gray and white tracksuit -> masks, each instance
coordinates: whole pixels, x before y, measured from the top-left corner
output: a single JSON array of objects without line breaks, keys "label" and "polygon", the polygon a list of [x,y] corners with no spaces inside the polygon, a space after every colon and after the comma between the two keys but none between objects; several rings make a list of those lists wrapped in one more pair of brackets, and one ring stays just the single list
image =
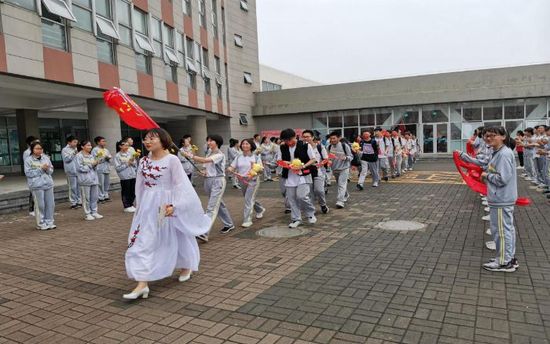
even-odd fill
[{"label": "gray and white tracksuit", "polygon": [[192,181],[194,170],[193,164],[183,154],[183,152],[186,152],[192,154],[194,153],[191,145],[187,147],[181,147],[177,155],[180,161],[186,175],[189,177],[190,181]]},{"label": "gray and white tracksuit", "polygon": [[395,176],[400,176],[402,173],[403,149],[403,145],[404,141],[401,137],[397,136],[399,137],[393,137],[391,138],[393,147],[394,149],[394,163],[392,166],[393,169],[392,174]]},{"label": "gray and white tracksuit", "polygon": [[[111,154],[107,148],[102,148],[97,146],[92,149],[92,154],[99,162],[96,169],[98,177],[99,193],[99,200],[102,201],[109,198],[110,178],[110,162],[112,158]],[[97,158],[98,152],[102,152],[102,158]]]},{"label": "gray and white tracksuit", "polygon": [[[55,207],[54,194],[54,183],[52,178],[53,166],[50,160],[46,155],[42,154],[39,158],[31,154],[24,162],[24,169],[29,188],[32,193],[35,205],[36,226],[41,229],[46,229],[53,225],[54,225],[54,211]],[[48,166],[46,170],[42,169],[43,164]]]},{"label": "gray and white tracksuit", "polygon": [[133,159],[133,154],[128,151],[126,153],[119,151],[115,156],[114,163],[115,161],[115,169],[120,180],[124,180],[135,179],[137,176],[137,172],[138,164],[136,159]]},{"label": "gray and white tracksuit", "polygon": [[67,178],[69,199],[71,206],[74,206],[81,203],[80,191],[78,183],[76,163],[76,156],[78,153],[77,149],[67,145],[62,149],[61,153],[63,161],[64,169]]},{"label": "gray and white tracksuit", "polygon": [[343,203],[347,202],[349,195],[347,188],[347,184],[351,165],[351,161],[353,160],[353,156],[351,151],[351,147],[346,143],[342,142],[339,142],[335,145],[330,144],[329,147],[328,152],[335,155],[336,157],[333,161],[331,168],[333,174],[336,180],[337,184],[338,191],[337,196],[337,204],[339,203],[343,204]]},{"label": "gray and white tracksuit", "polygon": [[388,157],[388,148],[387,141],[385,137],[380,137],[382,138],[376,138],[376,139],[378,146],[379,153],[378,154],[378,162],[379,166],[382,171],[382,178],[387,178],[390,170],[390,167]]},{"label": "gray and white tracksuit", "polygon": [[[229,147],[227,151],[227,161],[226,163],[228,167],[232,164],[235,158],[240,155],[240,151],[234,146],[235,147]],[[231,176],[232,184],[232,185],[236,187],[240,187],[240,184],[238,178],[234,176]]]},{"label": "gray and white tracksuit", "polygon": [[225,171],[225,156],[219,149],[215,152],[210,152],[207,156],[207,158],[211,158],[213,162],[203,164],[205,165],[206,171],[206,176],[204,179],[204,189],[209,198],[206,211],[207,214],[212,220],[210,227],[211,230],[217,216],[219,218],[225,227],[234,226],[233,221],[227,208],[223,200],[223,197],[226,186]]},{"label": "gray and white tracksuit", "polygon": [[[262,205],[256,200],[256,196],[260,183],[260,177],[258,176],[248,181],[248,184],[243,185],[242,192],[245,200],[244,204],[243,223],[252,222],[252,217],[253,213],[261,213],[264,209]],[[244,176],[250,171],[252,164],[262,164],[261,158],[255,154],[247,156],[240,154],[232,161],[230,166],[238,173]]]},{"label": "gray and white tracksuit", "polygon": [[[325,181],[326,183],[326,170],[325,166],[320,165],[319,163],[328,158],[328,153],[323,145],[320,144],[315,147],[313,147],[316,159],[318,163],[317,176],[313,178],[313,185],[311,189],[311,197],[313,203],[317,199],[319,206],[324,207],[326,206]],[[318,151],[321,150],[321,152]]]},{"label": "gray and white tracksuit", "polygon": [[[538,146],[540,147],[535,148],[534,157],[535,168],[537,173],[537,180],[538,184],[544,184],[546,180],[546,158],[545,156],[538,153],[537,150],[543,148],[543,147]],[[548,139],[545,135],[535,135],[535,139],[537,142],[542,140],[544,141]]]},{"label": "gray and white tracksuit", "polygon": [[487,199],[490,210],[490,222],[491,232],[496,245],[496,260],[500,265],[504,265],[508,263],[515,257],[516,235],[513,215],[515,203],[517,199],[517,182],[515,156],[512,150],[506,146],[502,146],[499,150],[493,152],[492,157],[487,167]]},{"label": "gray and white tracksuit", "polygon": [[475,165],[479,166],[484,170],[486,170],[489,163],[492,158],[493,150],[491,147],[483,143],[477,153],[475,158],[470,156],[462,151],[459,157],[466,162],[475,164]]},{"label": "gray and white tracksuit", "polygon": [[98,210],[99,191],[98,183],[99,185],[98,174],[96,170],[97,166],[93,163],[97,160],[90,154],[86,154],[82,151],[76,156],[77,166],[76,164],[78,181],[80,187],[83,204],[83,208],[86,215],[96,214]]},{"label": "gray and white tracksuit", "polygon": [[533,136],[529,137],[525,137],[524,158],[524,163],[525,171],[530,178],[534,180],[537,180],[537,172],[535,166],[535,148],[533,147],[528,147],[527,144],[531,144],[535,142],[535,138],[536,137]]},{"label": "gray and white tracksuit", "polygon": [[[29,212],[33,212],[34,210],[34,197],[32,194],[32,190],[29,195]],[[29,146],[23,153],[22,156],[22,163],[24,164],[26,160],[31,154],[31,151]]]},{"label": "gray and white tracksuit", "polygon": [[260,146],[261,152],[261,158],[264,168],[263,175],[264,173],[264,180],[272,180],[272,173],[271,169],[273,165],[274,155],[274,148],[272,144],[268,144],[263,144]]}]

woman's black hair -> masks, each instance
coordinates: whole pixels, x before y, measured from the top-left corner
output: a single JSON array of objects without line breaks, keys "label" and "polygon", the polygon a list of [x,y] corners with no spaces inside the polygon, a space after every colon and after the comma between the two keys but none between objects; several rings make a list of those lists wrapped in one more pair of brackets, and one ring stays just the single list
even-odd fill
[{"label": "woman's black hair", "polygon": [[120,140],[121,141],[116,142],[116,152],[119,152],[121,150],[120,146],[121,146],[126,143],[127,143],[127,139],[124,138]]},{"label": "woman's black hair", "polygon": [[30,144],[30,151],[32,155],[33,153],[33,151],[35,147],[39,145],[42,149],[43,148],[42,143],[41,145],[40,141],[36,140],[34,141]]},{"label": "woman's black hair", "polygon": [[485,127],[481,126],[476,129],[477,137],[482,138],[485,132]]},{"label": "woman's black hair", "polygon": [[94,138],[95,145],[96,144],[98,144],[101,140],[105,139],[105,138],[101,136],[98,136]]},{"label": "woman's black hair", "polygon": [[516,135],[523,136],[524,136],[524,132],[522,130],[518,130],[516,134]]},{"label": "woman's black hair", "polygon": [[526,133],[530,133],[528,134],[534,135],[534,129],[530,127],[527,128],[523,131]]},{"label": "woman's black hair", "polygon": [[34,136],[28,136],[25,141],[27,142],[25,143],[29,146],[35,141],[40,140]]},{"label": "woman's black hair", "polygon": [[73,140],[77,140],[76,137],[72,136],[74,135],[70,135],[66,137],[66,143],[72,142]]},{"label": "woman's black hair", "polygon": [[215,135],[210,135],[209,138],[210,140],[215,141],[218,147],[219,150],[223,144],[223,139],[220,135],[214,134]]},{"label": "woman's black hair", "polygon": [[272,143],[276,142],[277,138],[278,137],[271,137],[270,140]]},{"label": "woman's black hair", "polygon": [[229,143],[229,147],[231,148],[238,144],[239,142],[239,141],[233,138],[230,138]]},{"label": "woman's black hair", "polygon": [[185,134],[180,140],[180,147],[183,147],[184,143],[186,139],[191,138],[191,135],[187,134]]},{"label": "woman's black hair", "polygon": [[81,151],[84,146],[89,143],[91,144],[91,141],[86,139],[81,141],[80,140],[78,147],[78,151]]},{"label": "woman's black hair", "polygon": [[168,150],[173,146],[175,146],[172,139],[170,135],[165,129],[159,128],[153,128],[155,129],[150,129],[146,134],[145,136],[158,137],[160,141],[163,148],[164,149],[168,149]]},{"label": "woman's black hair", "polygon": [[251,147],[251,152],[254,152],[257,148],[255,143],[253,139],[251,138],[247,138],[249,139],[245,139],[241,140],[240,145],[239,143],[239,147],[242,151],[242,146],[244,142],[248,142]]},{"label": "woman's black hair", "polygon": [[287,129],[283,130],[280,135],[280,139],[284,141],[285,140],[289,140],[297,136],[294,130],[290,128]]}]

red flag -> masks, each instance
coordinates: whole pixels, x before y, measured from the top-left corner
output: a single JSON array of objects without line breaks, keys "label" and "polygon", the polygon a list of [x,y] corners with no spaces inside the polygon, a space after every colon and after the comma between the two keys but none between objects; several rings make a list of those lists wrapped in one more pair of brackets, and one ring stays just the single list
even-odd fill
[{"label": "red flag", "polygon": [[[460,157],[459,152],[454,151],[453,155],[454,163],[463,179],[470,189],[485,196],[487,195],[487,185],[482,182],[481,176],[482,170],[480,166],[470,163],[463,161]],[[516,201],[516,205],[521,206],[525,206],[530,205],[531,202],[529,198],[518,198]]]},{"label": "red flag", "polygon": [[107,105],[117,112],[122,120],[130,127],[140,130],[146,130],[155,128],[159,128],[159,125],[138,105],[126,94],[120,88],[113,87],[112,89],[104,92],[104,100]]},{"label": "red flag", "polygon": [[472,140],[468,140],[466,144],[466,150],[468,155],[472,157],[474,157],[476,156],[474,147],[472,142],[470,141]]}]

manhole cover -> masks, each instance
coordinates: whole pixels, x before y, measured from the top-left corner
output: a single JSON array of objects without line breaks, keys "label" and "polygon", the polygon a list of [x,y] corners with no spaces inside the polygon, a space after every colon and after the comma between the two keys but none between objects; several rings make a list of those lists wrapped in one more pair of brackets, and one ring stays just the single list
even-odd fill
[{"label": "manhole cover", "polygon": [[426,225],[418,222],[413,221],[393,220],[392,221],[382,222],[378,223],[376,227],[382,229],[396,231],[413,231],[423,229],[427,226]]},{"label": "manhole cover", "polygon": [[288,238],[305,235],[309,233],[308,229],[303,227],[295,228],[289,228],[285,226],[274,226],[270,227],[264,228],[255,233],[259,236],[270,238]]}]

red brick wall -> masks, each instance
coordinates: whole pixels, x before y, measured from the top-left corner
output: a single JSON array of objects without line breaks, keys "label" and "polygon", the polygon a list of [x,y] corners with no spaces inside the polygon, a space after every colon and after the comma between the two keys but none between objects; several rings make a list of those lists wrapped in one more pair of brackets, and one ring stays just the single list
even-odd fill
[{"label": "red brick wall", "polygon": [[71,53],[59,50],[46,47],[43,47],[44,66],[45,74],[46,79],[69,83],[74,83],[73,66]]},{"label": "red brick wall", "polygon": [[118,66],[98,61],[99,80],[100,88],[107,89],[114,87],[119,87],[120,85]]}]

